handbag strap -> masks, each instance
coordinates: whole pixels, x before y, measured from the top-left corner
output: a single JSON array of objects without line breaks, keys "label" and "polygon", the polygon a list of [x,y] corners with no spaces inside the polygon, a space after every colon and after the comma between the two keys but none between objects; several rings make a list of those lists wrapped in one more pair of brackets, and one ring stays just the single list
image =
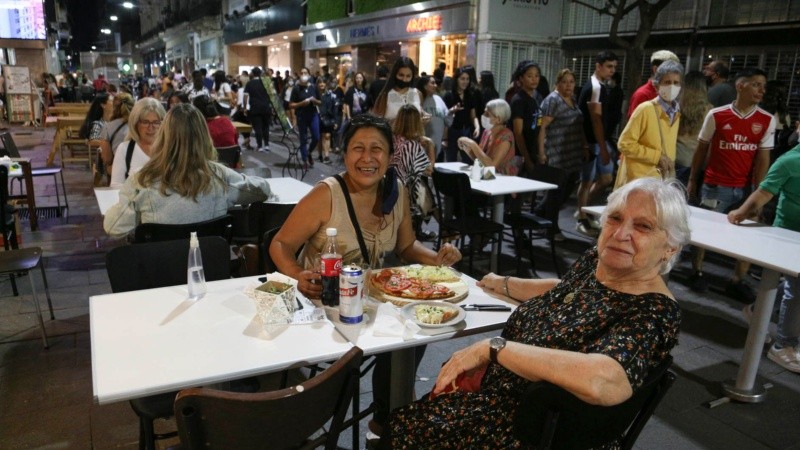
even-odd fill
[{"label": "handbag strap", "polygon": [[370,260],[365,241],[355,213],[351,198],[350,199],[349,191],[343,178],[338,174],[334,175],[334,177],[339,183],[343,191],[347,207],[351,222],[354,228],[362,255],[364,262],[369,264]]}]

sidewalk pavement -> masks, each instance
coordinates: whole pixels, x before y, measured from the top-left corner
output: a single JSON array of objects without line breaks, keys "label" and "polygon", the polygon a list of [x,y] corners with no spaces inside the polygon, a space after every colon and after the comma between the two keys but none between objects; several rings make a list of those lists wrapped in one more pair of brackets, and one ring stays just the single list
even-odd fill
[{"label": "sidewalk pavement", "polygon": [[[51,448],[80,449],[137,448],[138,422],[127,402],[101,406],[92,403],[92,390],[88,303],[89,296],[111,292],[103,259],[106,251],[122,243],[106,237],[92,188],[90,171],[85,166],[70,164],[64,170],[70,208],[64,218],[51,217],[56,202],[52,178],[35,179],[38,206],[44,207],[39,231],[31,232],[27,220],[22,221],[23,246],[42,246],[56,319],[45,323],[52,348],[43,351],[27,282],[20,283],[20,297],[13,297],[7,278],[0,282],[0,448]],[[684,310],[679,344],[673,351],[675,362],[672,369],[679,377],[639,438],[636,449],[800,449],[800,377],[763,358],[760,366],[758,383],[772,383],[766,402],[759,404],[730,403],[710,410],[706,405],[721,396],[719,382],[735,377],[748,327],[740,312],[743,305],[723,295],[723,289],[734,262],[720,255],[708,255],[705,269],[713,288],[702,296],[687,289],[685,282],[691,271],[687,260],[674,268],[669,285]],[[430,390],[442,363],[455,350],[495,333],[430,344],[417,374],[416,392],[420,395]],[[53,130],[12,127],[13,136],[24,157],[32,157],[34,166],[43,165],[52,144]],[[593,243],[575,231],[574,203],[561,211],[560,223],[567,240],[556,245],[563,268],[572,262]],[[273,133],[270,153],[244,152],[244,167],[270,167],[273,177],[279,177],[288,153],[277,142],[281,135]],[[333,164],[317,163],[302,179],[310,185],[342,169],[340,157],[332,154]],[[555,276],[546,247],[537,247],[537,272],[542,278]],[[503,248],[502,265],[505,273],[514,274],[513,245],[506,243]],[[371,400],[370,376],[362,379],[361,404],[365,408]],[[349,429],[340,439],[340,446],[350,447]],[[157,423],[157,428],[173,428],[173,423]],[[362,423],[361,433],[366,433],[366,422]],[[479,262],[477,278],[483,273]],[[438,232],[433,223],[427,227]],[[525,258],[525,272],[530,268]]]}]

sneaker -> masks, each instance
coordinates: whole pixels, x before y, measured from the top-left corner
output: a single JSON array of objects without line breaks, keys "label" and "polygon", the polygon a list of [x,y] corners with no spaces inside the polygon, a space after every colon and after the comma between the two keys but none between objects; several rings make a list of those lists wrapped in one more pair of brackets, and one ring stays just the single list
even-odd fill
[{"label": "sneaker", "polygon": [[725,294],[732,298],[744,303],[751,303],[755,302],[756,296],[755,291],[743,279],[737,282],[731,281],[726,285]]},{"label": "sneaker", "polygon": [[556,242],[564,242],[566,239],[564,235],[560,232],[553,234],[553,240]]},{"label": "sneaker", "polygon": [[596,230],[601,230],[602,228],[602,226],[599,221],[593,218],[590,218],[586,220],[588,220],[589,226]]},{"label": "sneaker", "polygon": [[576,230],[580,233],[590,237],[595,238],[599,235],[598,231],[596,229],[592,228],[587,219],[580,219],[576,226]]},{"label": "sneaker", "polygon": [[796,373],[800,373],[800,355],[794,347],[788,346],[781,348],[777,348],[775,343],[770,348],[767,355],[769,359],[788,370]]},{"label": "sneaker", "polygon": [[329,158],[331,157],[326,157],[320,162],[327,164],[331,164],[332,162],[333,161]]},{"label": "sneaker", "polygon": [[703,273],[701,272],[695,272],[689,277],[688,281],[690,289],[696,292],[704,292],[708,290],[708,282]]},{"label": "sneaker", "polygon": [[260,152],[264,153],[268,153],[270,151],[268,146],[264,146],[257,150]]}]

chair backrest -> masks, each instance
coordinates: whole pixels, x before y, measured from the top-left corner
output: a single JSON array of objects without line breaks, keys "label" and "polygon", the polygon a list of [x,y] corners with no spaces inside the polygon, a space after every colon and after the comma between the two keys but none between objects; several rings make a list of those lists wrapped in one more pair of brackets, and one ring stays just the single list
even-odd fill
[{"label": "chair backrest", "polygon": [[266,203],[261,202],[251,204],[248,212],[249,218],[249,227],[250,231],[255,233],[260,239],[267,231],[277,227],[281,227],[295,207],[295,204],[286,204]]},{"label": "chair backrest", "polygon": [[238,166],[241,156],[241,150],[238,144],[234,146],[226,147],[220,147],[216,148],[218,155],[218,162],[225,165],[230,168],[234,169]]},{"label": "chair backrest", "polygon": [[675,375],[668,371],[672,363],[672,357],[668,356],[660,365],[651,370],[643,384],[633,394],[629,399],[618,405],[608,407],[587,404],[562,388],[546,382],[531,383],[523,395],[514,419],[514,434],[519,440],[536,448],[561,449],[586,449],[599,447],[619,439],[622,449],[630,449],[649,418],[675,379]]},{"label": "chair backrest", "polygon": [[[320,374],[300,385],[272,392],[242,393],[229,392],[203,388],[192,388],[181,391],[175,399],[175,416],[182,446],[188,450],[215,448],[258,449],[269,448],[283,449],[288,448],[313,448],[325,442],[325,449],[335,449],[347,409],[352,399],[363,354],[360,348],[354,347],[336,362]],[[331,420],[328,433],[314,440],[316,445],[307,444],[306,440]]]},{"label": "chair backrest", "polygon": [[0,140],[7,155],[12,158],[19,158],[20,154],[18,149],[16,145],[10,132],[5,132],[0,134]]},{"label": "chair backrest", "polygon": [[263,238],[260,244],[261,261],[261,265],[259,265],[259,271],[262,273],[271,273],[277,271],[277,267],[273,261],[269,253],[269,247],[276,234],[280,231],[280,227],[276,227],[264,233]]},{"label": "chair backrest", "polygon": [[[9,197],[8,188],[8,166],[0,164],[0,209],[0,235],[3,240],[3,246],[5,250],[9,250],[12,246],[9,241],[12,237],[12,231],[13,223],[10,218],[14,211],[14,207],[8,204]],[[13,235],[13,239],[17,240],[17,237]]]},{"label": "chair backrest", "polygon": [[[466,204],[470,198],[471,187],[469,178],[466,173],[459,172],[438,168],[434,168],[433,177],[434,186],[436,191],[437,205],[445,218],[445,221],[453,216],[456,218],[465,218],[467,213]],[[452,214],[447,214],[445,210],[442,197],[448,198],[452,205]]]},{"label": "chair backrest", "polygon": [[[111,250],[106,254],[107,271],[113,293],[186,284],[188,263],[189,239],[171,241],[155,242],[125,245]],[[205,277],[207,281],[226,279],[230,278],[230,246],[224,239],[217,236],[199,237]]]},{"label": "chair backrest", "polygon": [[167,224],[147,223],[138,225],[135,229],[134,234],[134,242],[139,243],[184,239],[188,239],[192,231],[197,232],[198,237],[205,236],[219,236],[225,238],[229,244],[232,238],[233,217],[229,214],[221,217],[202,222],[186,224]]}]

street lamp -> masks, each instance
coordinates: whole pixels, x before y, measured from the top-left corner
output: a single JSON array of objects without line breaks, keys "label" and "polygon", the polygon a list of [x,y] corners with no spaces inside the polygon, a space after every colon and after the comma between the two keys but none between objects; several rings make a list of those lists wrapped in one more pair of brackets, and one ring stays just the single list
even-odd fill
[{"label": "street lamp", "polygon": [[109,35],[111,34],[111,30],[108,28],[104,28],[99,31],[104,34]]},{"label": "street lamp", "polygon": [[112,15],[108,18],[112,21],[116,21],[118,20],[118,16],[114,15]]},{"label": "street lamp", "polygon": [[127,9],[132,9],[134,6],[132,2],[126,1],[127,2],[123,2],[122,6]]}]

